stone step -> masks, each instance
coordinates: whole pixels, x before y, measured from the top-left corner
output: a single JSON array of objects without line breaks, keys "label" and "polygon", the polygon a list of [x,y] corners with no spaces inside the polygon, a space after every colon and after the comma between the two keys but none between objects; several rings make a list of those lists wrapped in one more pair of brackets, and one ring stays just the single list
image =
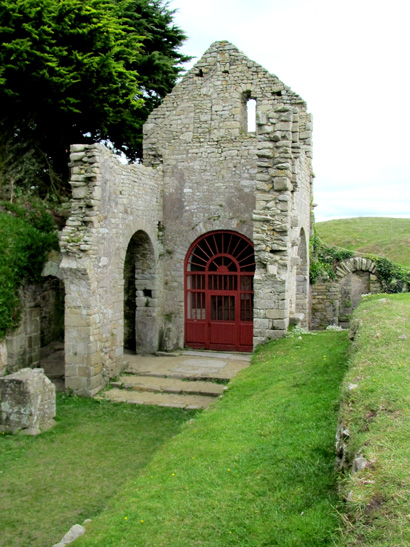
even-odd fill
[{"label": "stone step", "polygon": [[211,352],[193,351],[188,352],[184,351],[170,355],[124,355],[122,366],[123,373],[117,381],[111,383],[113,389],[107,391],[99,397],[112,401],[193,409],[203,409],[208,407],[216,397],[221,397],[227,387],[221,381],[229,381],[241,370],[250,365],[250,354],[231,354]]},{"label": "stone step", "polygon": [[188,355],[184,351],[184,355],[171,356],[125,355],[123,361],[123,372],[143,376],[164,377],[197,380],[210,380],[215,379],[227,381],[235,377],[238,372],[249,365],[250,355],[240,355],[240,360],[232,355],[225,357],[225,354],[207,354],[203,352],[194,352],[200,355]]},{"label": "stone step", "polygon": [[[218,375],[213,372],[208,373],[200,372],[195,373],[191,371],[181,371],[175,372],[171,371],[167,373],[166,377],[177,380],[178,379],[185,381],[191,381],[196,383],[200,381],[205,383],[209,383],[213,380],[219,380],[223,382],[229,382],[233,377],[228,371],[226,374],[219,372]],[[143,375],[147,377],[158,378],[164,378],[164,374],[155,372],[143,371]],[[124,371],[128,375],[139,374],[133,368],[127,367]]]},{"label": "stone step", "polygon": [[226,389],[226,386],[212,382],[196,381],[184,381],[180,379],[174,378],[155,376],[141,376],[135,375],[131,376],[123,375],[116,381],[110,383],[114,387],[121,388],[129,390],[153,392],[174,393],[178,394],[181,393],[199,395],[204,395],[214,397],[221,396]]},{"label": "stone step", "polygon": [[208,408],[212,402],[216,400],[214,396],[181,394],[161,393],[127,390],[116,388],[107,391],[97,398],[109,400],[113,402],[122,402],[130,404],[152,405],[156,406],[171,407],[196,410]]},{"label": "stone step", "polygon": [[[194,356],[194,357],[223,359],[244,361],[249,363],[251,359],[251,352],[222,352],[207,350],[179,350],[181,351],[170,352],[158,351],[154,354],[159,357],[179,357]],[[127,354],[126,357],[130,355],[132,356],[135,354]]]}]

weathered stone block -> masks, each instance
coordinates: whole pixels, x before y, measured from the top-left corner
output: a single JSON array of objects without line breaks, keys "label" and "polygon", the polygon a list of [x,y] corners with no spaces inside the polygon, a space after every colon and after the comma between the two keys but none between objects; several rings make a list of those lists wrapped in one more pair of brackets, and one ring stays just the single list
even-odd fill
[{"label": "weathered stone block", "polygon": [[288,315],[288,311],[286,310],[272,309],[267,309],[266,312],[266,317],[270,319],[274,319],[276,320],[281,319],[285,319]]},{"label": "weathered stone block", "polygon": [[72,144],[70,148],[73,153],[78,152],[83,152],[85,149],[85,145],[81,144]]},{"label": "weathered stone block", "polygon": [[70,158],[71,162],[74,162],[82,160],[85,156],[85,152],[73,152],[70,154]]},{"label": "weathered stone block", "polygon": [[7,430],[13,432],[23,429],[26,434],[35,435],[51,427],[54,423],[54,418],[56,413],[55,394],[55,387],[51,382],[44,374],[43,369],[35,369],[25,368],[13,374],[0,378],[1,412],[1,426],[3,430]]},{"label": "weathered stone block", "polygon": [[286,329],[288,325],[288,321],[286,320],[273,320],[273,325],[274,329],[277,329],[282,330]]},{"label": "weathered stone block", "polygon": [[274,189],[277,191],[284,191],[291,190],[292,186],[290,180],[286,177],[278,177],[274,179]]}]

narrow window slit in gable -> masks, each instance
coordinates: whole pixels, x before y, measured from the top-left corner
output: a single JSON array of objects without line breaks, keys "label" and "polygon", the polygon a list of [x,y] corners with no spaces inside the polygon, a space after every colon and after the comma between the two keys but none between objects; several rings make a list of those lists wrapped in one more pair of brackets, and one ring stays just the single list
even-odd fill
[{"label": "narrow window slit in gable", "polygon": [[256,130],[256,100],[251,98],[250,97],[247,101],[246,105],[247,109],[247,132],[250,133],[254,133]]}]

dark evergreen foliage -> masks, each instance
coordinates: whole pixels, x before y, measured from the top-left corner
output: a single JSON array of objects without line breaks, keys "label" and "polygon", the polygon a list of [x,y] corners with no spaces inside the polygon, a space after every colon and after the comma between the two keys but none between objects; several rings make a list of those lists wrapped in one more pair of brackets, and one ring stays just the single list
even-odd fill
[{"label": "dark evergreen foliage", "polygon": [[[178,51],[186,36],[173,23],[173,13],[162,0],[0,0],[0,125],[3,137],[0,147],[0,187],[29,178],[40,188],[40,193],[61,192],[68,179],[68,153],[70,144],[77,143],[108,141],[115,151],[124,153],[131,162],[141,156],[142,126],[149,113],[173,87],[181,70],[181,64],[189,59]],[[15,176],[16,163],[10,160],[9,151],[20,147],[34,152],[36,172]]]}]

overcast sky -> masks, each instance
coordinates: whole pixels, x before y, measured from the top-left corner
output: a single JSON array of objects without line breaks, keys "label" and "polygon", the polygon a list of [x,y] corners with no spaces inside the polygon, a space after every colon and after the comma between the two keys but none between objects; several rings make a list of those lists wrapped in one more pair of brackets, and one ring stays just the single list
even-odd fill
[{"label": "overcast sky", "polygon": [[302,97],[313,115],[314,141],[314,197],[317,221],[346,217],[365,216],[385,216],[410,217],[410,0],[200,0],[170,0],[169,6],[177,11],[174,21],[189,35],[182,51],[199,58],[214,40],[229,40],[251,59],[262,65]]}]

